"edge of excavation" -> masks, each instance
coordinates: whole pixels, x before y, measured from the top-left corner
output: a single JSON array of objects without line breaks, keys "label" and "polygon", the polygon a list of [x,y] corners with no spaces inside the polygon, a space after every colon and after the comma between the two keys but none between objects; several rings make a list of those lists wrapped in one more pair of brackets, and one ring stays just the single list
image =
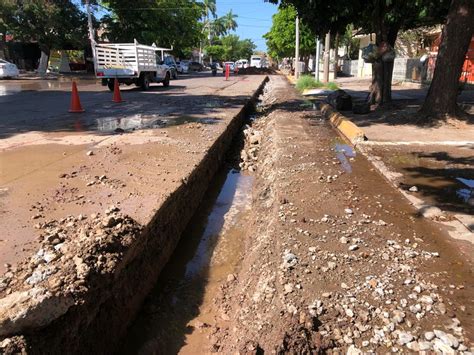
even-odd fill
[{"label": "edge of excavation", "polygon": [[138,227],[136,222],[116,211],[106,211],[111,233],[120,227],[120,244],[113,238],[104,238],[95,250],[104,253],[108,252],[116,256],[106,272],[87,274],[87,266],[80,258],[76,265],[76,272],[82,271],[87,275],[84,285],[58,285],[70,290],[68,297],[63,294],[33,288],[22,292],[14,292],[0,299],[0,352],[5,354],[18,352],[60,354],[66,349],[68,353],[110,353],[118,343],[116,339],[125,333],[128,325],[134,318],[142,303],[158,278],[162,269],[174,251],[184,229],[198,207],[214,175],[222,163],[234,137],[242,127],[246,115],[250,113],[269,78],[265,76],[257,89],[214,142],[186,180],[181,183],[166,199],[148,223]]}]

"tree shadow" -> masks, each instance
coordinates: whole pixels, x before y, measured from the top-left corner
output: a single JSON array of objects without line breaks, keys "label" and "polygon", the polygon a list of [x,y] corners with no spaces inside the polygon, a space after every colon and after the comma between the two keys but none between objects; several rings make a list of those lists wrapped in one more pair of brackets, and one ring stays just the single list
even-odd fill
[{"label": "tree shadow", "polygon": [[149,91],[141,91],[137,88],[122,90],[122,97],[125,101],[118,104],[112,102],[112,94],[107,90],[97,92],[97,87],[87,88],[80,88],[80,97],[85,113],[68,113],[71,93],[59,90],[37,91],[27,91],[7,97],[0,97],[0,139],[8,138],[19,134],[31,132],[90,133],[101,135],[108,135],[131,132],[138,129],[145,129],[164,128],[194,122],[205,125],[213,125],[222,120],[219,114],[225,109],[242,107],[248,99],[250,95],[234,95],[236,96],[213,94],[187,94],[185,85],[175,85],[168,87],[152,86]]},{"label": "tree shadow", "polygon": [[[424,100],[426,93],[425,89],[408,89],[397,89],[392,91],[393,100],[391,104],[381,106],[367,114],[355,114],[351,111],[345,111],[344,114],[360,127],[366,127],[374,124],[395,125],[410,125],[429,128],[436,127],[441,125],[447,120],[443,119],[426,120],[419,112]],[[458,117],[459,120],[469,124],[474,124],[474,90],[466,90],[458,97],[458,105],[464,109],[466,114]],[[360,102],[365,101],[369,92],[365,91],[353,90],[349,88],[343,88],[346,92],[352,96],[355,102]]]},{"label": "tree shadow", "polygon": [[[458,178],[468,179],[474,181],[474,158],[470,157],[455,157],[446,152],[438,152],[424,153],[415,153],[419,158],[432,159],[443,163],[443,167],[435,167],[428,165],[421,160],[417,166],[407,166],[400,168],[405,175],[404,182],[399,184],[400,188],[408,191],[414,184],[419,191],[415,193],[429,203],[433,204],[442,210],[457,213],[461,213],[474,214],[474,206],[467,201],[471,192],[474,199],[474,190],[470,190],[469,187],[462,183]],[[448,165],[454,164],[461,165],[458,167],[445,168]]]}]

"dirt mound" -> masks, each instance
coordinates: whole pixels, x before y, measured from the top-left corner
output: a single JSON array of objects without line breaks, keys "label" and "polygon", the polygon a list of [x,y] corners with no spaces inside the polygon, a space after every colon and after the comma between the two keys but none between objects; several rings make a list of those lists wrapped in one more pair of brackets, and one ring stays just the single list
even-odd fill
[{"label": "dirt mound", "polygon": [[271,75],[277,74],[276,70],[272,68],[262,68],[248,67],[250,68],[239,69],[238,73],[240,74],[251,75],[262,75],[266,74]]}]

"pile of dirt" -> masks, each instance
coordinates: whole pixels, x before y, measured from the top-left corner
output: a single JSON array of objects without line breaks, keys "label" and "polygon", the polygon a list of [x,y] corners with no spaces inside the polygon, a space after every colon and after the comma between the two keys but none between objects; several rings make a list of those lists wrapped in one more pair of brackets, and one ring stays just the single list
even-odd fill
[{"label": "pile of dirt", "polygon": [[265,74],[269,75],[273,75],[277,74],[276,70],[272,68],[263,68],[249,67],[247,68],[239,69],[239,72],[238,70],[239,75],[265,75]]},{"label": "pile of dirt", "polygon": [[[362,157],[346,157],[345,164],[341,162],[339,143],[328,124],[298,103],[298,99],[282,78],[276,78],[273,94],[277,101],[271,113],[253,122],[252,129],[260,131],[259,151],[252,163],[257,173],[252,210],[253,221],[249,227],[240,269],[215,300],[222,318],[208,326],[212,331],[210,349],[222,353],[310,353],[335,351],[339,353],[434,351],[449,353],[468,351],[472,346],[472,329],[469,318],[473,303],[469,301],[472,290],[469,283],[470,272],[463,262],[452,262],[457,256],[457,246],[447,244],[443,235],[426,221],[415,219],[411,208],[396,191],[389,188],[384,180],[372,171],[368,162]],[[351,173],[345,168],[348,164],[353,167]]]},{"label": "pile of dirt", "polygon": [[14,267],[8,266],[8,270],[0,279],[0,336],[4,337],[25,332],[38,327],[46,326],[67,312],[71,306],[82,304],[84,296],[90,287],[94,287],[93,279],[102,279],[108,275],[112,278],[118,261],[122,259],[124,253],[139,235],[142,226],[128,216],[121,214],[119,208],[112,206],[104,212],[90,215],[68,216],[59,220],[52,220],[36,224],[40,247],[34,255]]}]

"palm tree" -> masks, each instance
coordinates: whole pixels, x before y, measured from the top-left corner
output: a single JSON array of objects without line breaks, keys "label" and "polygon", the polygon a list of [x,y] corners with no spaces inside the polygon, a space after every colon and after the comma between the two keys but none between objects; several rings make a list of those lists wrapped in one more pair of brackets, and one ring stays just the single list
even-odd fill
[{"label": "palm tree", "polygon": [[216,15],[217,8],[216,5],[216,0],[204,0],[203,2],[205,11],[205,15],[207,20],[209,19],[209,12],[215,19]]},{"label": "palm tree", "polygon": [[223,24],[226,31],[232,31],[236,29],[238,25],[235,19],[239,16],[235,14],[233,14],[232,9],[229,12],[222,17],[223,21]]}]

